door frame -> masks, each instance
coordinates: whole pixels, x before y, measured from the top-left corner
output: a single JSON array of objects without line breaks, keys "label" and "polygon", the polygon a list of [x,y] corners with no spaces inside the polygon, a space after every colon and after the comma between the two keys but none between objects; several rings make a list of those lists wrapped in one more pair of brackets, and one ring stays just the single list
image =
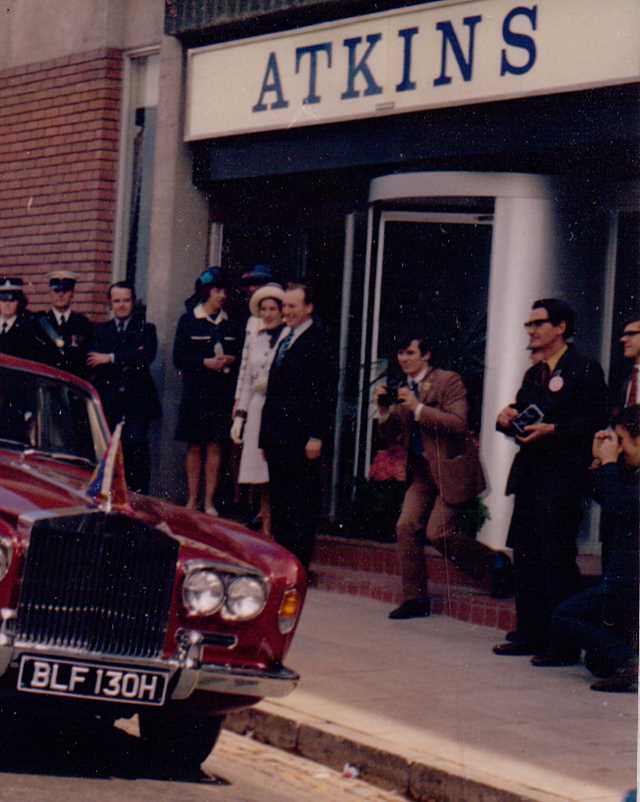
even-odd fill
[{"label": "door frame", "polygon": [[[454,212],[421,210],[413,211],[390,208],[379,209],[374,221],[374,208],[370,207],[367,256],[365,268],[365,287],[363,297],[358,415],[357,419],[353,479],[366,475],[371,459],[374,412],[372,408],[371,392],[376,382],[376,374],[379,370],[380,357],[378,353],[382,282],[384,266],[385,229],[388,222],[402,222],[430,224],[446,223],[458,225],[478,225],[493,226],[493,215],[479,212]],[[437,198],[424,198],[424,205],[437,205]],[[373,301],[373,309],[369,320],[369,309]],[[372,236],[374,224],[376,228],[376,237]],[[373,270],[372,298],[370,291]],[[375,247],[375,263],[372,251]]]}]

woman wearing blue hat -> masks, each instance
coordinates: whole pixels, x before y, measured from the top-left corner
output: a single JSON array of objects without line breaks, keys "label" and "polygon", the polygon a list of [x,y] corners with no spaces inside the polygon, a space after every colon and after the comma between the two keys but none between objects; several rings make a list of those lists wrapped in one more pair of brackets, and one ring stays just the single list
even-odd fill
[{"label": "woman wearing blue hat", "polygon": [[178,323],[174,344],[173,357],[176,368],[182,373],[183,393],[179,410],[176,439],[187,442],[186,468],[188,489],[187,508],[197,508],[202,467],[203,448],[205,451],[205,476],[204,507],[206,514],[217,515],[214,498],[218,483],[223,445],[228,436],[228,422],[230,417],[237,373],[237,362],[241,341],[240,333],[223,310],[227,295],[227,278],[220,267],[210,267],[200,275],[196,284],[196,305],[182,316]]}]

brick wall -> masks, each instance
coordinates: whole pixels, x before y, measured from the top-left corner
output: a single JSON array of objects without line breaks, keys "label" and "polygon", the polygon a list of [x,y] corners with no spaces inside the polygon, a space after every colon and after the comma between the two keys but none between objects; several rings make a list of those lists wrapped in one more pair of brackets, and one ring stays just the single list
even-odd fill
[{"label": "brick wall", "polygon": [[0,274],[19,275],[24,278],[31,309],[46,308],[48,287],[45,274],[54,269],[70,269],[81,275],[76,291],[76,309],[98,319],[105,316],[104,293],[111,279],[115,212],[120,102],[122,77],[122,58],[119,51],[106,49],[0,71]]}]

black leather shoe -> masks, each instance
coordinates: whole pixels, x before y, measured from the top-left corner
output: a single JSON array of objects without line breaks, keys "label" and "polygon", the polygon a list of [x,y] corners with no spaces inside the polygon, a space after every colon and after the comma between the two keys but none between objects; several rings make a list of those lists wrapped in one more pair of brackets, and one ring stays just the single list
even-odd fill
[{"label": "black leather shoe", "polygon": [[505,640],[510,642],[514,641],[518,641],[523,639],[517,629],[508,631],[505,635]]},{"label": "black leather shoe", "polygon": [[497,599],[505,599],[514,596],[514,577],[513,566],[507,555],[503,553],[496,553],[495,560],[490,572],[491,577],[490,596]]},{"label": "black leather shoe", "polygon": [[579,662],[579,655],[575,653],[570,653],[547,652],[534,655],[531,659],[531,665],[538,667],[559,667],[575,665]]},{"label": "black leather shoe", "polygon": [[627,661],[614,672],[610,677],[598,680],[591,685],[591,690],[602,692],[615,693],[638,693],[638,663],[637,659],[632,659]]},{"label": "black leather shoe", "polygon": [[388,618],[395,620],[408,619],[418,617],[426,617],[430,615],[431,609],[430,598],[421,598],[419,599],[413,599],[403,602],[400,606],[389,613]]},{"label": "black leather shoe", "polygon": [[505,656],[528,656],[533,655],[538,651],[535,646],[524,641],[512,641],[510,642],[504,642],[493,647],[493,651],[496,655]]}]

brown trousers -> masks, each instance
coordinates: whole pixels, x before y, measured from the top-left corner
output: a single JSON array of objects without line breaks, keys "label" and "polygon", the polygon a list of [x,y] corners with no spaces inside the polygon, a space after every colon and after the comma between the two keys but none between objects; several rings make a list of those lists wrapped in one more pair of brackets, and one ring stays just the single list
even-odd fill
[{"label": "brown trousers", "polygon": [[410,484],[405,494],[400,515],[396,527],[404,600],[426,598],[428,594],[428,583],[424,552],[424,538],[445,557],[466,573],[477,579],[482,578],[492,566],[495,558],[495,551],[457,529],[457,510],[443,501],[431,476],[426,460],[418,460],[412,467]]}]

